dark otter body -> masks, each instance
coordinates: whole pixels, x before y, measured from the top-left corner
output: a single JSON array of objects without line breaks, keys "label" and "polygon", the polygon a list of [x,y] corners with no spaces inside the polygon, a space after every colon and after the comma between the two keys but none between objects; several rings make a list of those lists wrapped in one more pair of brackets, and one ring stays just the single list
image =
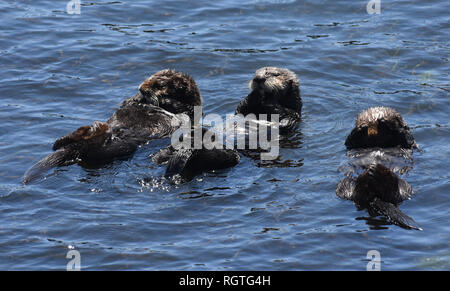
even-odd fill
[{"label": "dark otter body", "polygon": [[192,180],[197,175],[206,171],[219,170],[229,168],[234,166],[239,162],[240,158],[239,154],[235,150],[223,149],[181,149],[175,150],[171,145],[159,152],[153,157],[153,161],[158,164],[167,164],[165,176],[175,180],[179,177],[181,178],[181,182],[186,182]]},{"label": "dark otter body", "polygon": [[338,186],[336,192],[337,196],[341,198],[353,201],[360,211],[362,209],[367,209],[371,215],[384,215],[395,224],[405,228],[421,230],[421,228],[416,225],[414,220],[399,210],[398,206],[401,202],[410,198],[412,191],[411,186],[405,181],[397,177],[392,171],[380,164],[371,165],[364,173],[363,173],[356,178],[348,177],[341,181]]},{"label": "dark otter body", "polygon": [[[229,168],[235,166],[240,160],[240,156],[236,150],[228,149],[218,149],[214,148],[210,149],[206,149],[203,144],[201,149],[195,149],[193,140],[191,139],[190,148],[182,148],[179,144],[171,145],[157,152],[151,159],[157,164],[167,164],[165,176],[176,182],[184,182],[192,180],[197,175],[205,171],[219,170]],[[202,137],[209,131],[202,127]],[[214,139],[216,135],[212,134],[212,138]],[[193,137],[193,128],[191,131]],[[179,178],[182,180],[177,180]]]},{"label": "dark otter body", "polygon": [[417,148],[417,145],[414,140],[406,123],[398,112],[391,108],[385,107],[373,107],[364,111],[359,114],[355,124],[355,127],[347,138],[345,144],[348,149],[381,147],[381,148],[398,147],[410,149]]},{"label": "dark otter body", "polygon": [[57,140],[53,147],[54,152],[33,166],[25,175],[23,181],[27,183],[38,177],[42,172],[56,166],[72,164],[77,162],[82,164],[103,163],[132,155],[140,145],[144,144],[153,139],[167,137],[175,130],[179,121],[175,115],[183,113],[193,117],[193,106],[202,106],[202,99],[200,93],[193,79],[188,75],[172,70],[163,70],[155,74],[140,85],[138,94],[124,101],[121,106],[106,123],[96,122],[90,126],[83,126],[76,131]]},{"label": "dark otter body", "polygon": [[253,114],[258,118],[260,114],[267,114],[270,122],[270,114],[279,114],[280,128],[280,133],[286,133],[293,129],[300,121],[302,104],[299,87],[299,82],[295,74],[291,71],[287,69],[272,67],[265,67],[257,70],[254,77],[250,83],[250,87],[252,91],[238,106],[235,113],[244,115]]}]

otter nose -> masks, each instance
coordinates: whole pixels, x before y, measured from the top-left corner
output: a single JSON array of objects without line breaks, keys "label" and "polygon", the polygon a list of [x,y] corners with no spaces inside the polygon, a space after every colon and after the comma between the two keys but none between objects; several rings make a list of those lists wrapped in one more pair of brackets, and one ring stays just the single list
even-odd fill
[{"label": "otter nose", "polygon": [[261,84],[265,82],[266,80],[266,78],[265,77],[261,77],[258,76],[254,77],[253,81],[256,83]]},{"label": "otter nose", "polygon": [[375,124],[370,124],[368,127],[367,132],[369,137],[373,137],[378,135],[378,126],[375,122]]}]

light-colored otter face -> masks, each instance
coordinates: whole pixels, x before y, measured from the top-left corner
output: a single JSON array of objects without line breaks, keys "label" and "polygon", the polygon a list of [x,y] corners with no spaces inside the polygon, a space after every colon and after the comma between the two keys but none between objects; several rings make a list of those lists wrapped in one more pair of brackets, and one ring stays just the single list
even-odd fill
[{"label": "light-colored otter face", "polygon": [[299,82],[294,72],[284,68],[270,67],[264,67],[257,70],[253,78],[250,82],[249,87],[253,90],[257,90],[262,95],[268,94],[273,95],[281,96],[287,91],[292,88],[298,90]]},{"label": "light-colored otter face", "polygon": [[388,126],[392,129],[398,129],[406,127],[406,124],[401,116],[398,112],[391,108],[387,107],[372,107],[360,113],[358,116],[355,124],[357,128],[367,128],[367,137],[376,137],[379,132],[379,128],[382,123]]},{"label": "light-colored otter face", "polygon": [[157,72],[145,81],[139,86],[139,92],[143,97],[144,102],[156,105],[172,113],[185,113],[190,110],[194,106],[202,106],[202,99],[198,88],[194,80],[186,74],[169,69]]},{"label": "light-colored otter face", "polygon": [[417,145],[410,131],[408,126],[399,113],[393,109],[388,107],[372,107],[359,114],[356,120],[355,127],[347,138],[345,144],[348,149],[381,147],[384,148],[394,147],[411,148],[409,149],[417,148]]}]

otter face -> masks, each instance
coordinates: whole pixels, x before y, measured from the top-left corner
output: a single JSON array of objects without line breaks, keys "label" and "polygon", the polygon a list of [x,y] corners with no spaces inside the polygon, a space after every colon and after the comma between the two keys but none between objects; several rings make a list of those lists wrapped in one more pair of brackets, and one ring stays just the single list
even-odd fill
[{"label": "otter face", "polygon": [[280,104],[286,107],[291,108],[297,111],[301,111],[301,104],[299,88],[299,82],[295,74],[291,71],[285,68],[269,67],[264,67],[257,70],[252,80],[250,81],[249,86],[253,91],[258,93],[262,98],[261,103],[270,104]]},{"label": "otter face", "polygon": [[202,106],[202,98],[195,82],[191,77],[186,74],[172,70],[163,70],[154,74],[139,86],[139,93],[143,96],[144,100],[152,100],[152,103],[174,114],[184,113],[191,115],[194,106]]},{"label": "otter face", "polygon": [[359,114],[355,125],[359,128],[366,128],[368,137],[376,137],[379,133],[379,127],[386,126],[392,129],[399,129],[405,127],[405,123],[402,118],[400,114],[391,108],[385,107],[373,107],[366,110]]},{"label": "otter face", "polygon": [[389,147],[394,147],[399,146],[407,148],[415,148],[417,146],[411,134],[407,125],[399,113],[392,108],[384,107],[372,107],[360,113],[357,118],[354,129],[347,139],[346,144],[347,148],[359,148],[380,147],[384,148]]},{"label": "otter face", "polygon": [[252,80],[249,85],[252,90],[257,90],[263,95],[264,93],[275,94],[280,95],[288,89],[294,87],[298,88],[299,84],[298,80],[295,74],[291,71],[287,69],[274,67],[264,67],[257,70]]}]

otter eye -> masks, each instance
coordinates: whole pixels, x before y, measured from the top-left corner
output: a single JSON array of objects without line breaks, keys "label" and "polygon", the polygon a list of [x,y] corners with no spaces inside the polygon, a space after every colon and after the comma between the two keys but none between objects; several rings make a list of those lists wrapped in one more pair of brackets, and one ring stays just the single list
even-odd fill
[{"label": "otter eye", "polygon": [[278,73],[273,73],[272,76],[277,77],[281,75]]}]

